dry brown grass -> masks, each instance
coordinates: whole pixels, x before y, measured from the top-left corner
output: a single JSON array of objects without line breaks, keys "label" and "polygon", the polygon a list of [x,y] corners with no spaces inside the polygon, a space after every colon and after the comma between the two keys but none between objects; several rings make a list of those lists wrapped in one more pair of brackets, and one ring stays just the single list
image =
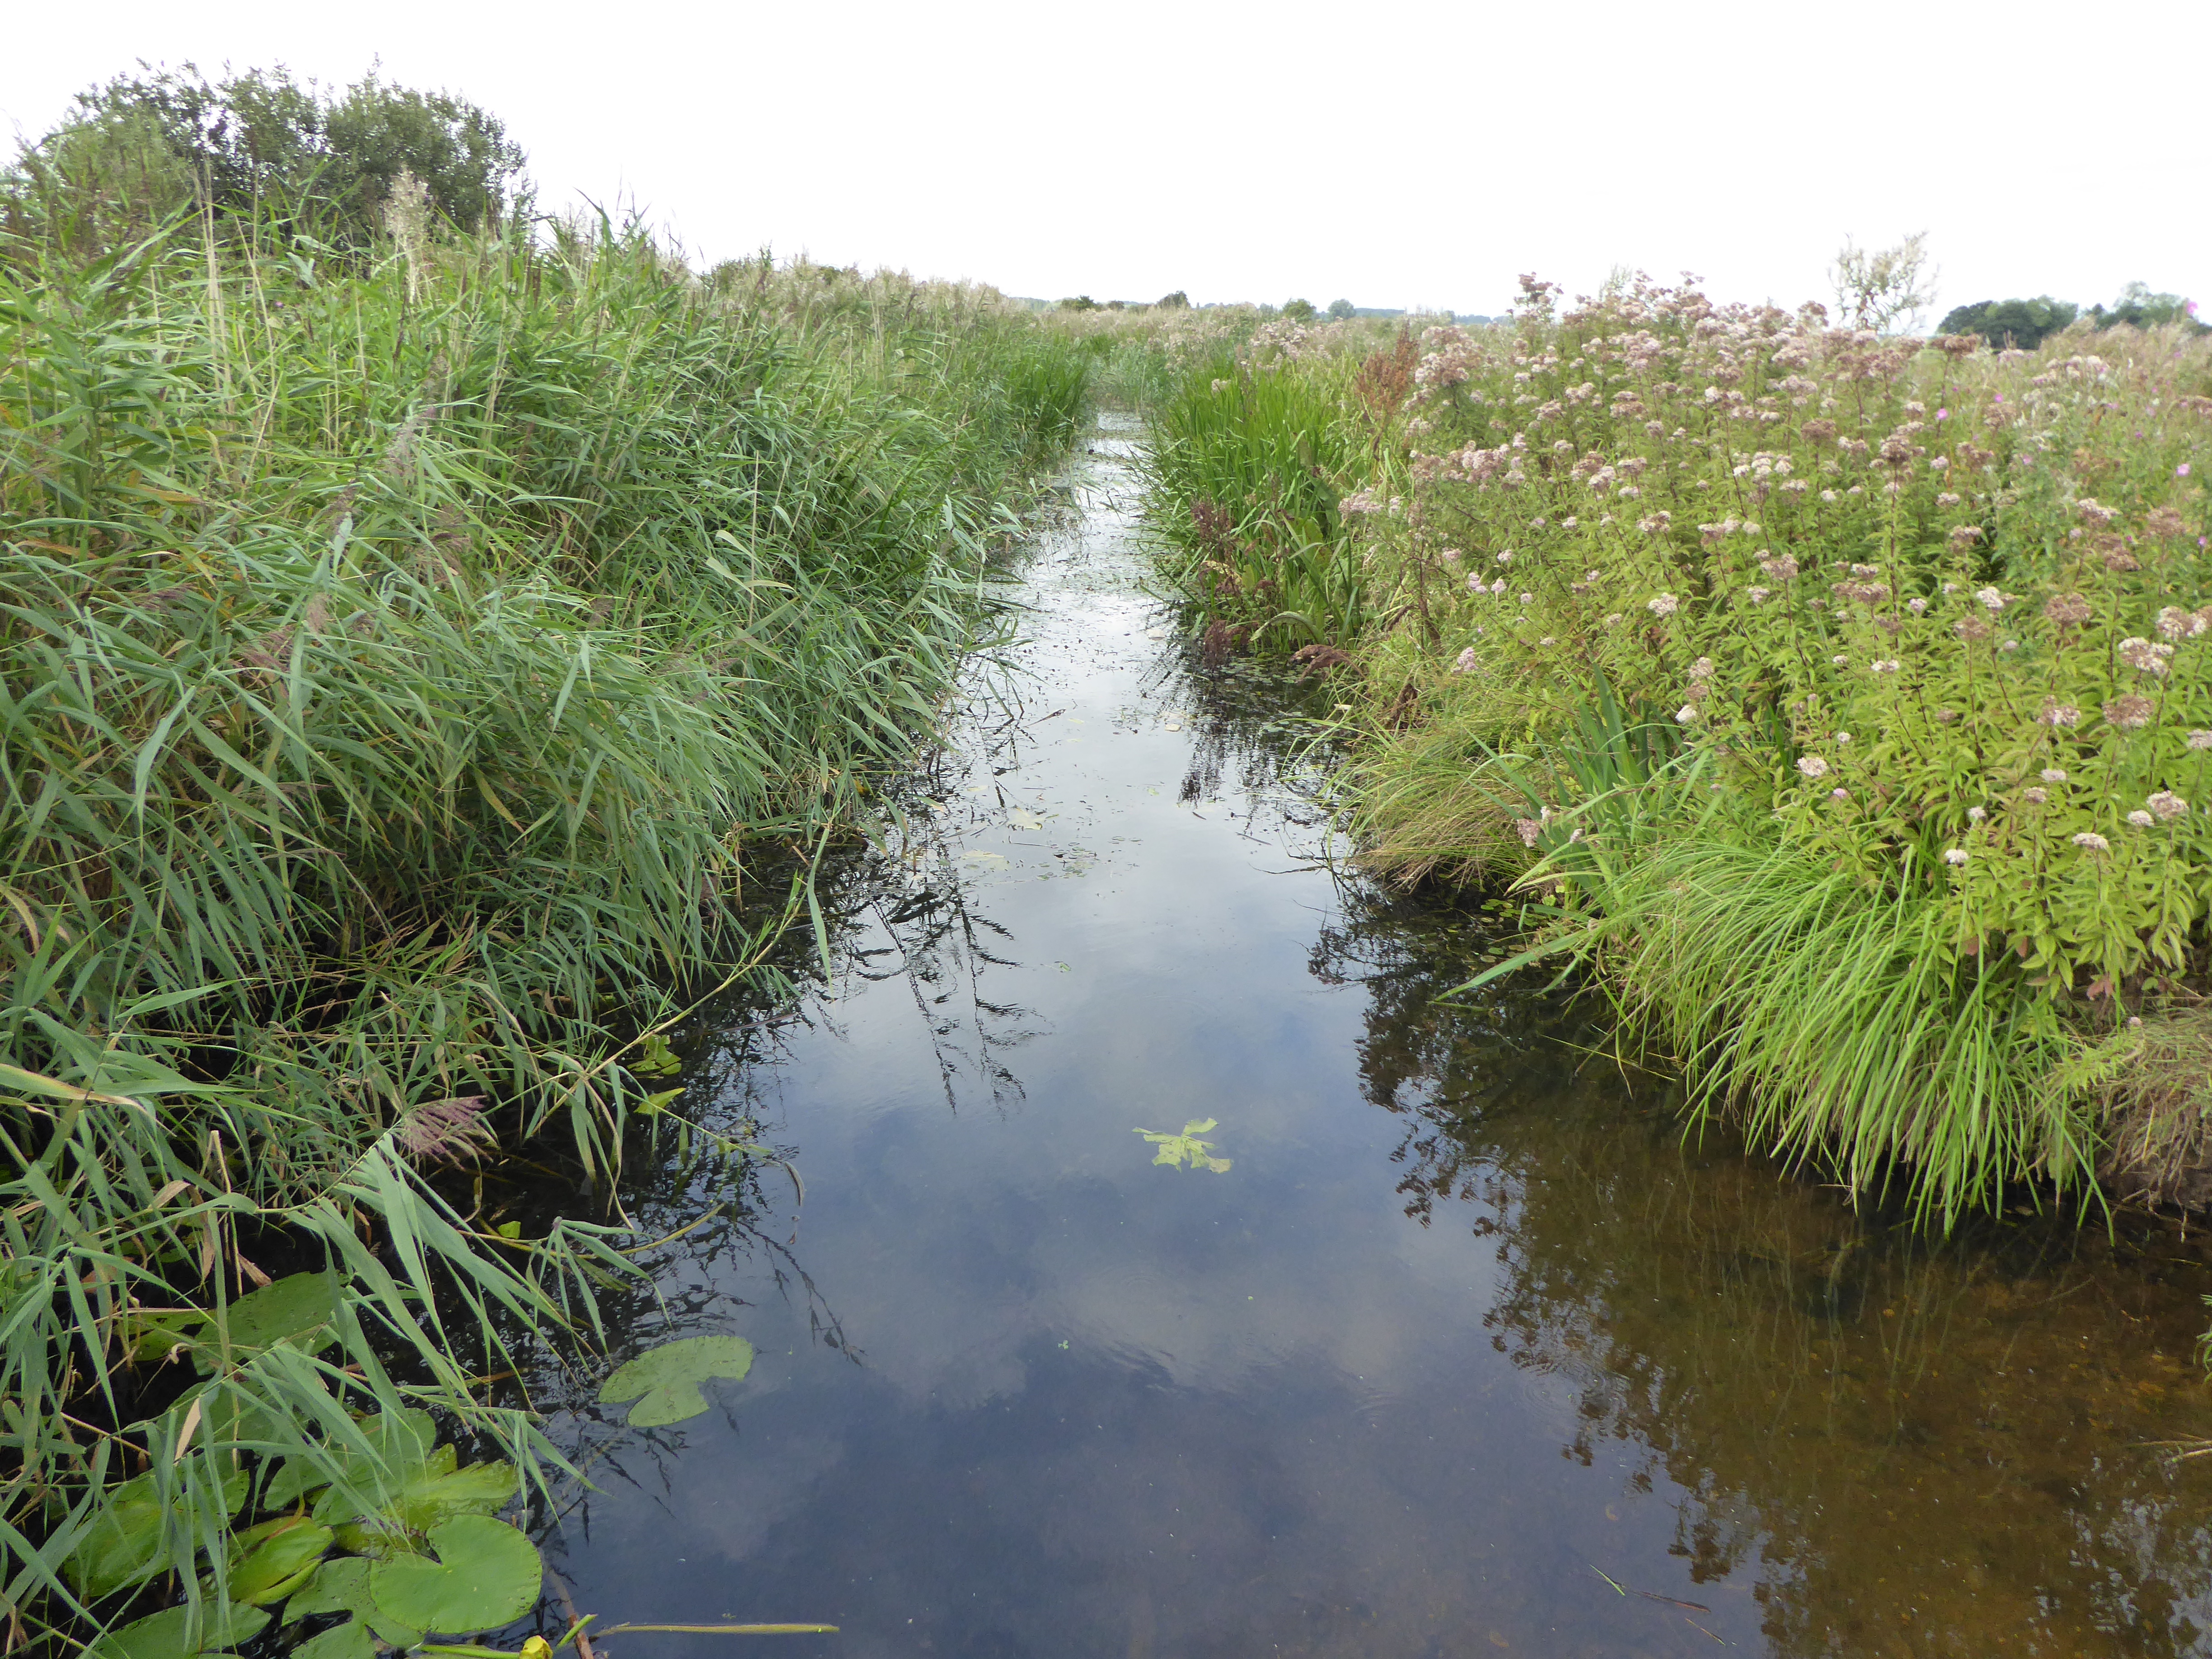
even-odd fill
[{"label": "dry brown grass", "polygon": [[2099,1096],[2106,1120],[2107,1146],[2099,1172],[2108,1188],[2124,1200],[2198,1209],[2212,1207],[2212,1004],[2199,1003],[2154,1015],[2128,1034],[2131,1039]]}]

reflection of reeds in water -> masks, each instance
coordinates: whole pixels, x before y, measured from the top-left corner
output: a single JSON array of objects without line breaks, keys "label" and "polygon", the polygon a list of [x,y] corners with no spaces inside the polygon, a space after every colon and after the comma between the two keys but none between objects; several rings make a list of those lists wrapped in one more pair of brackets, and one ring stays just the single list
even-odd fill
[{"label": "reflection of reeds in water", "polygon": [[1433,996],[1465,975],[1468,951],[1410,904],[1353,896],[1348,921],[1322,942],[1316,970],[1371,988],[1364,1066],[1371,1099],[1406,1118],[1401,1193],[1425,1224],[1458,1220],[1494,1236],[1506,1276],[1486,1322],[1516,1364],[1572,1380],[1577,1406],[1564,1450],[1590,1463],[1607,1443],[1629,1458],[1631,1484],[1677,1489],[1677,1550],[1701,1581],[1757,1573],[1770,1643],[1778,1653],[1974,1652],[2165,1652],[2188,1651],[2212,1542],[2194,1479],[2179,1486],[2150,1442],[2196,1431],[2200,1383],[2189,1363],[2203,1261],[2166,1228],[2081,1236],[2061,1222],[1985,1223],[1941,1243],[1887,1214],[1856,1214],[1833,1192],[1794,1179],[1717,1137],[1686,1147],[1656,1085],[1632,1093],[1610,1067],[1594,1062],[1575,1077],[1557,1014],[1524,992],[1448,1010]]}]

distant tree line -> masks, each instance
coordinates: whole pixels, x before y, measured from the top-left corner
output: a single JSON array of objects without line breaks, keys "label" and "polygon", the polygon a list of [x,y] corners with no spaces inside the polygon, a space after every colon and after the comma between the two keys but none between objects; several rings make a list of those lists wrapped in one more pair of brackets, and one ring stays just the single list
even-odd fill
[{"label": "distant tree line", "polygon": [[1099,302],[1085,294],[1064,298],[1057,302],[1056,309],[1074,312],[1096,310],[1122,311],[1188,308],[1189,301],[1184,291],[1177,289],[1152,302],[1132,301],[1118,300]]},{"label": "distant tree line", "polygon": [[280,220],[340,246],[364,245],[378,229],[380,212],[403,171],[421,183],[439,215],[465,229],[501,221],[525,192],[524,155],[494,115],[463,98],[386,84],[374,71],[338,94],[296,82],[281,67],[209,80],[189,63],[179,70],[146,68],[81,94],[59,126],[22,149],[0,179],[0,213],[18,230],[26,214],[74,221],[80,240],[108,242],[143,233],[188,208],[234,218],[258,216]]},{"label": "distant tree line", "polygon": [[2153,292],[2145,283],[2130,283],[2112,308],[2098,303],[2084,313],[2077,305],[2044,295],[2031,299],[1984,301],[1955,307],[1943,318],[1937,332],[1948,335],[1978,334],[1995,345],[2033,350],[2050,337],[2087,318],[2099,331],[2122,324],[2140,328],[2182,322],[2201,333],[2207,326],[2196,319],[2196,304],[2176,294]]}]

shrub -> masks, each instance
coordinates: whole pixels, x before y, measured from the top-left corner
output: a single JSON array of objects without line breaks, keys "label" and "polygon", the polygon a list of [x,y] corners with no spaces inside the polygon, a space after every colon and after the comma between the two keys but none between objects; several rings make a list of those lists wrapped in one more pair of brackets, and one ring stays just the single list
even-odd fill
[{"label": "shrub", "polygon": [[1164,536],[1186,550],[1172,573],[1205,612],[1242,617],[1249,637],[1287,647],[1352,639],[1363,625],[1366,579],[1346,534],[1335,483],[1352,462],[1352,434],[1335,416],[1349,366],[1337,359],[1304,373],[1240,362],[1224,353],[1188,370],[1181,392],[1158,410],[1145,465],[1151,485],[1149,513]]},{"label": "shrub", "polygon": [[118,78],[79,95],[70,118],[17,158],[11,190],[20,234],[26,198],[43,203],[50,229],[56,214],[70,216],[78,247],[131,240],[203,196],[216,212],[245,218],[271,215],[313,227],[325,240],[365,246],[380,227],[380,212],[403,173],[419,182],[439,216],[464,229],[499,222],[520,185],[524,157],[494,116],[461,98],[386,85],[373,73],[336,98],[295,82],[284,70],[250,70],[213,83],[190,65]]},{"label": "shrub", "polygon": [[[2090,1033],[2196,961],[2208,907],[2205,767],[2212,748],[2212,614],[2201,591],[2208,356],[2171,337],[2135,335],[2032,358],[1826,329],[1817,313],[1716,307],[1697,293],[1636,286],[1554,319],[1550,289],[1533,283],[1516,331],[1486,339],[1433,331],[1420,368],[1408,512],[1382,523],[1380,543],[1464,571],[1456,637],[1431,656],[1401,638],[1383,652],[1438,688],[1428,749],[1554,735],[1601,678],[1630,707],[1676,726],[1750,829],[1712,843],[1710,826],[1644,860],[1633,891],[1570,878],[1565,898],[1604,910],[1614,982],[1705,1080],[1705,1100],[1744,1103],[1784,1151],[1838,1158],[1856,1183],[1896,1157],[1947,1212],[2032,1170],[2078,1180],[2094,1158],[2077,1103],[2039,1092],[2070,1032]],[[1848,980],[1838,935],[1757,928],[1762,905],[1802,919],[1856,914]],[[1385,836],[1450,808],[1451,784],[1425,799],[1391,795]],[[1709,857],[1740,862],[1683,888],[1680,860]],[[1877,1076],[1852,1058],[1878,1030],[1888,1060]],[[1495,834],[1474,855],[1513,852]]]},{"label": "shrub", "polygon": [[2142,281],[2128,283],[2116,303],[2110,310],[2100,305],[2093,307],[2089,314],[2100,330],[2122,325],[2140,329],[2176,325],[2199,334],[2208,331],[2208,326],[2197,319],[2197,303],[2178,294],[2154,292]]},{"label": "shrub", "polygon": [[1958,307],[1945,315],[1937,331],[1942,335],[1978,334],[1994,348],[2033,351],[2049,337],[2071,325],[2080,313],[2077,306],[2044,295],[2034,299],[1989,301]]}]

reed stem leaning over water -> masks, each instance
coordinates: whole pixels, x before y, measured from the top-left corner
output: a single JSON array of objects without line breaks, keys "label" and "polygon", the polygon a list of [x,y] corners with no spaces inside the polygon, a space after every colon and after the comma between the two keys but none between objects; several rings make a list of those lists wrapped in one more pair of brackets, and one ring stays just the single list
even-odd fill
[{"label": "reed stem leaning over water", "polygon": [[[586,1174],[606,1175],[641,1086],[611,1054],[616,1035],[674,1006],[665,991],[754,956],[798,907],[747,903],[754,852],[815,844],[859,811],[866,775],[898,765],[995,611],[978,572],[1085,410],[1087,360],[988,291],[751,261],[698,277],[642,234],[600,223],[330,242],[312,215],[190,214],[104,241],[58,196],[11,198],[0,266],[0,1193],[7,1227],[0,1399],[15,1454],[0,1538],[18,1634],[87,1636],[179,1594],[193,1607],[227,1595],[228,1534],[255,1514],[234,1478],[289,1456],[341,1475],[362,1412],[429,1404],[501,1443],[531,1481],[552,1451],[523,1411],[486,1405],[470,1373],[508,1367],[507,1332],[589,1341],[594,1279],[629,1272],[619,1230],[585,1217],[494,1249],[434,1182],[435,1166],[556,1129]],[[232,1340],[226,1310],[258,1285],[329,1266],[338,1292],[313,1340]],[[153,1542],[112,1574],[118,1483],[146,1471],[160,1502]]]}]

